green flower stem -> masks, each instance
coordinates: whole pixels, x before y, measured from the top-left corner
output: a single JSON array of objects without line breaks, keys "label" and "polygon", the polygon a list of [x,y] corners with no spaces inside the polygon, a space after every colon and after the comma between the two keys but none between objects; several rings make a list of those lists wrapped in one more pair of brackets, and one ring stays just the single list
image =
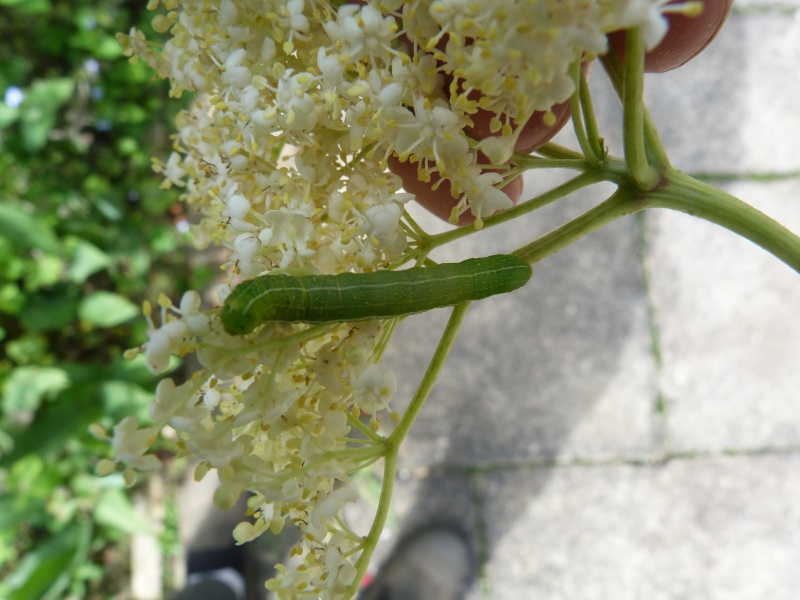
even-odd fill
[{"label": "green flower stem", "polygon": [[647,155],[653,165],[662,170],[670,167],[670,162],[662,143],[657,129],[646,107],[644,109],[644,128],[645,142]]},{"label": "green flower stem", "polygon": [[347,416],[348,423],[353,427],[357,429],[369,440],[378,444],[382,444],[385,438],[374,432],[367,426],[349,412],[348,411]]},{"label": "green flower stem", "polygon": [[592,100],[585,73],[582,68],[580,71],[579,91],[580,103],[586,129],[586,133],[595,155],[600,162],[605,157],[606,153],[603,141],[600,137]]},{"label": "green flower stem", "polygon": [[354,598],[357,593],[376,547],[387,518],[395,481],[396,466],[398,458],[397,449],[390,448],[384,459],[384,470],[377,512],[369,532],[363,540],[362,552],[357,561],[357,573],[352,583],[345,593],[344,598],[349,599]]},{"label": "green flower stem", "polygon": [[721,226],[747,239],[773,255],[796,271],[800,273],[800,237],[789,230],[784,226],[741,200],[715,187],[697,180],[681,172],[670,170],[668,174],[669,183],[664,188],[647,194],[646,202],[647,208],[654,207],[667,208],[701,218]]},{"label": "green flower stem", "polygon": [[[661,169],[668,167],[670,162],[661,142],[660,137],[647,108],[643,104],[643,123],[646,153],[651,163]],[[624,75],[622,63],[613,51],[611,51],[600,59],[603,66],[619,98],[622,99],[623,95],[623,85]]]},{"label": "green flower stem", "polygon": [[594,147],[587,134],[583,121],[580,92],[581,84],[581,74],[582,72],[580,63],[576,62],[571,68],[571,74],[575,84],[575,91],[572,95],[570,101],[570,108],[574,131],[580,147],[583,153],[586,158],[586,162],[593,167],[597,167],[600,163],[600,155],[597,154]]},{"label": "green flower stem", "polygon": [[531,243],[511,253],[524,259],[533,264],[555,253],[601,227],[622,216],[641,210],[641,201],[636,200],[637,195],[634,191],[627,188],[619,188],[612,196],[592,209]]},{"label": "green flower stem", "polygon": [[645,190],[653,189],[658,182],[658,172],[649,164],[645,148],[643,91],[644,85],[644,41],[641,28],[637,27],[627,30],[625,56],[625,74],[622,87],[623,115],[623,142],[625,156],[631,178],[640,189]]},{"label": "green flower stem", "polygon": [[426,372],[409,406],[396,428],[385,441],[384,470],[381,491],[375,518],[368,534],[364,539],[362,553],[357,562],[358,568],[355,580],[344,597],[350,598],[355,595],[369,563],[387,519],[394,485],[399,449],[430,393],[440,374],[462,324],[470,303],[466,302],[455,306]]},{"label": "green flower stem", "polygon": [[301,466],[296,468],[286,468],[270,476],[277,481],[286,481],[318,468],[335,459],[351,459],[354,461],[363,461],[374,457],[379,458],[383,451],[380,445],[368,445],[336,451],[329,451],[324,453],[317,459],[313,461],[305,463]]},{"label": "green flower stem", "polygon": [[535,151],[538,154],[549,158],[562,159],[585,160],[585,157],[580,153],[573,150],[552,142],[548,142]]},{"label": "green flower stem", "polygon": [[384,321],[384,328],[379,341],[375,348],[374,361],[376,362],[380,362],[397,326],[402,319],[400,318],[395,318]]},{"label": "green flower stem", "polygon": [[424,238],[428,235],[421,226],[409,215],[408,211],[404,211],[403,220],[407,223],[411,230],[416,234],[415,237],[420,238]]},{"label": "green flower stem", "polygon": [[387,440],[392,450],[396,451],[406,436],[434,385],[442,369],[452,347],[470,304],[470,302],[465,302],[455,306],[426,372],[409,406],[395,429]]},{"label": "green flower stem", "polygon": [[[549,204],[582,188],[595,183],[609,179],[611,175],[605,170],[592,170],[583,173],[564,183],[536,197],[508,210],[485,219],[482,230],[505,222]],[[471,226],[464,226],[453,230],[430,236],[425,248],[426,253],[435,248],[449,243],[466,236],[475,234],[478,230]]]},{"label": "green flower stem", "polygon": [[216,372],[222,367],[220,366],[234,357],[248,355],[252,353],[261,351],[286,348],[294,344],[305,342],[322,336],[329,332],[331,328],[330,324],[318,324],[303,329],[285,337],[269,339],[263,342],[255,343],[241,346],[237,348],[226,348],[210,344],[204,345],[207,347],[225,351],[226,355],[219,363],[214,365],[209,371]]},{"label": "green flower stem", "polygon": [[623,185],[607,200],[528,245],[513,252],[533,264],[555,253],[601,227],[620,217],[650,208],[666,208],[698,217],[726,228],[758,245],[800,273],[800,237],[776,221],[744,202],[711,185],[698,181],[679,171],[669,168],[664,176],[665,186],[653,191],[643,192],[630,185]]},{"label": "green flower stem", "polygon": [[560,168],[584,171],[590,169],[592,165],[584,158],[576,159],[543,158],[532,155],[513,154],[511,161],[520,167],[524,167],[524,170],[544,168]]}]

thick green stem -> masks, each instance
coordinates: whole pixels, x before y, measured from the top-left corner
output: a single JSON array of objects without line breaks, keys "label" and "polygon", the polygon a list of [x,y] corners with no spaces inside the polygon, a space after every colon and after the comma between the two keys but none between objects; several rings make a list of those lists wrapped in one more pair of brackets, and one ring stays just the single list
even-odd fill
[{"label": "thick green stem", "polygon": [[[660,137],[647,108],[643,105],[643,115],[646,152],[651,164],[661,169],[669,167],[670,162],[661,142]],[[603,66],[620,100],[622,100],[624,75],[623,64],[613,51],[600,58]]]},{"label": "thick green stem", "polygon": [[642,209],[641,202],[636,200],[636,194],[630,190],[620,188],[608,199],[592,209],[527,245],[511,253],[522,258],[533,264],[555,253],[608,223],[620,217]]},{"label": "thick green stem", "polygon": [[399,450],[403,440],[408,433],[437,380],[453,345],[470,303],[466,302],[455,306],[426,372],[409,406],[396,428],[386,440],[386,452],[384,458],[384,471],[381,491],[375,518],[369,532],[363,541],[363,549],[357,564],[358,568],[355,580],[344,597],[352,598],[355,594],[367,568],[387,519],[392,496]]},{"label": "thick green stem", "polygon": [[645,149],[643,92],[644,86],[644,42],[641,28],[637,27],[628,30],[626,39],[625,72],[623,83],[623,139],[625,158],[631,178],[640,189],[645,190],[653,189],[658,181],[658,173],[653,167],[649,165]]},{"label": "thick green stem", "polygon": [[739,199],[715,187],[697,180],[683,173],[671,170],[668,175],[669,183],[663,189],[647,194],[646,206],[673,209],[712,222],[740,235],[772,254],[796,271],[800,273],[800,237],[776,221]]},{"label": "thick green stem", "polygon": [[608,199],[592,209],[513,253],[527,260],[532,264],[541,260],[616,219],[649,208],[666,208],[698,217],[726,228],[758,245],[800,273],[800,237],[776,221],[744,202],[715,187],[696,180],[676,170],[669,169],[665,174],[666,184],[658,190],[647,192],[639,191],[630,186],[621,187]]}]

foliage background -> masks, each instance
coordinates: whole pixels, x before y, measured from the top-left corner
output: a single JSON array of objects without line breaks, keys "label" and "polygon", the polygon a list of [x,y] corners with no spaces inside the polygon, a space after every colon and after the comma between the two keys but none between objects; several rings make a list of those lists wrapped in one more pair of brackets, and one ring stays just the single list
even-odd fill
[{"label": "foliage background", "polygon": [[[134,511],[121,477],[97,478],[92,470],[99,459],[110,455],[108,444],[92,439],[87,426],[96,421],[108,427],[131,413],[144,420],[155,382],[140,360],[126,361],[121,352],[144,341],[145,324],[138,310],[142,300],[164,293],[175,299],[188,287],[202,289],[211,274],[188,269],[177,190],[160,189],[161,179],[150,171],[151,156],[166,156],[174,114],[182,104],[167,98],[167,87],[142,64],[130,64],[121,54],[114,35],[135,25],[151,35],[145,3],[132,0],[0,0],[0,161],[0,521],[0,597],[12,600],[71,597],[84,598],[116,598],[127,585],[126,537],[145,527]],[[161,533],[165,545],[175,539],[174,530]]]}]

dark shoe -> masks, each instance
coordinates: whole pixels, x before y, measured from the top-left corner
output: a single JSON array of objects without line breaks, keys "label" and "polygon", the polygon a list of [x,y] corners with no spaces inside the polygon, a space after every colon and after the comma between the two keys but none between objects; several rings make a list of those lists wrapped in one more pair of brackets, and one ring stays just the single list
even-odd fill
[{"label": "dark shoe", "polygon": [[416,532],[400,543],[372,582],[362,593],[358,600],[463,600],[475,575],[475,563],[472,550],[465,535],[450,527],[433,526]]},{"label": "dark shoe", "polygon": [[187,578],[187,586],[174,596],[172,600],[245,600],[246,594],[246,586],[245,581],[241,573],[232,568],[228,567],[222,569],[190,574]]}]

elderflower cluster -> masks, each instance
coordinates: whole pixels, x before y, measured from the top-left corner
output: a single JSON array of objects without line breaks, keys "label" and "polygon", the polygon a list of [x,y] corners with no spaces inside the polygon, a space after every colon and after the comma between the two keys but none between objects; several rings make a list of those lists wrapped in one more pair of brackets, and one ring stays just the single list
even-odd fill
[{"label": "elderflower cluster", "polygon": [[[606,51],[606,31],[644,25],[649,47],[665,33],[660,0],[385,0],[366,3],[314,0],[150,0],[148,7],[166,9],[152,20],[154,29],[170,38],[162,45],[151,43],[137,29],[119,37],[126,55],[143,60],[171,83],[171,94],[195,93],[194,105],[178,117],[173,154],[155,165],[167,186],[176,186],[196,216],[190,230],[198,248],[213,244],[229,248],[228,281],[216,290],[221,303],[238,281],[274,271],[327,274],[385,269],[408,261],[414,246],[413,231],[403,223],[404,204],[412,198],[386,168],[388,157],[417,163],[422,180],[436,175],[450,181],[459,212],[469,210],[479,218],[511,206],[508,197],[497,189],[501,177],[478,166],[479,149],[497,164],[508,159],[521,126],[537,110],[545,111],[573,94],[570,66]],[[171,355],[195,354],[202,369],[180,386],[166,378],[160,383],[147,428],[128,418],[111,436],[119,461],[139,470],[158,467],[149,448],[161,428],[168,424],[178,433],[181,451],[199,458],[198,477],[215,468],[222,482],[214,500],[225,508],[248,490],[253,520],[239,524],[233,535],[241,543],[291,522],[304,533],[294,552],[303,566],[290,572],[283,567],[269,585],[280,598],[341,597],[357,578],[357,559],[364,540],[345,526],[339,510],[357,497],[349,476],[382,456],[379,414],[387,408],[396,386],[394,376],[378,363],[385,333],[381,322],[316,326],[267,323],[248,336],[230,336],[221,326],[217,308],[203,311],[198,293],[189,291],[177,306],[160,299],[158,319],[146,305],[151,331],[143,350],[150,370],[163,372]],[[463,132],[478,109],[492,111],[496,140],[478,143]]]}]

